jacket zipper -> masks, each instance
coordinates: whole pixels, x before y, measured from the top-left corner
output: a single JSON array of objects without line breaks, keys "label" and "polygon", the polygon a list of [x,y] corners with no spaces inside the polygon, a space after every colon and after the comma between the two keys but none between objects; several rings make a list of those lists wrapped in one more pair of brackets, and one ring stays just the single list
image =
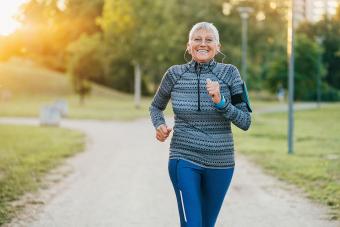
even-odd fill
[{"label": "jacket zipper", "polygon": [[200,96],[200,79],[201,69],[201,65],[202,64],[198,63],[196,72],[197,76],[197,85],[198,101],[198,109],[196,110],[201,111]]}]

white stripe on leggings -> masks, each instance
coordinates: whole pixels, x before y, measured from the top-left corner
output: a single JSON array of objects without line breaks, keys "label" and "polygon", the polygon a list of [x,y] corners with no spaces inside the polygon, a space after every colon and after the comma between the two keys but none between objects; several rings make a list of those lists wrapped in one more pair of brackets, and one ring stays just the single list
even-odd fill
[{"label": "white stripe on leggings", "polygon": [[179,189],[180,193],[181,201],[183,211],[184,217],[185,222],[187,222],[185,209],[184,204],[182,193],[181,189],[180,191]]}]

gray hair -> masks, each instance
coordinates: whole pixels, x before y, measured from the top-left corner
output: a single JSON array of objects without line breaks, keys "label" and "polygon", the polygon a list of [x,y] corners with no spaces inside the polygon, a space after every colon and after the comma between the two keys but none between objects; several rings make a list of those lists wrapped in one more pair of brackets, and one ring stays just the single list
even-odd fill
[{"label": "gray hair", "polygon": [[220,44],[219,39],[219,33],[217,29],[212,23],[206,22],[198,22],[200,23],[196,23],[191,29],[189,35],[189,42],[192,38],[193,34],[199,30],[204,30],[212,32],[217,43],[218,44]]}]

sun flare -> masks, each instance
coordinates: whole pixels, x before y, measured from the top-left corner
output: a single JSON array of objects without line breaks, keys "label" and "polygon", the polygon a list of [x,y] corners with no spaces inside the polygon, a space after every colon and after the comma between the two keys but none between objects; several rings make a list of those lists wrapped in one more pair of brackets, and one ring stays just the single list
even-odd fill
[{"label": "sun flare", "polygon": [[0,35],[4,36],[8,35],[12,33],[20,26],[19,22],[15,20],[14,16],[18,14],[19,13],[20,5],[21,5],[28,0],[1,0],[0,3]]}]

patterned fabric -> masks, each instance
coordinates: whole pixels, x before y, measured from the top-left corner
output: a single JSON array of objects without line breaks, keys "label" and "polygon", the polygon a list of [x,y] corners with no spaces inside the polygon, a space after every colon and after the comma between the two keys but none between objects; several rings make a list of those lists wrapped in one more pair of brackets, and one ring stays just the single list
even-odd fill
[{"label": "patterned fabric", "polygon": [[[170,159],[183,159],[207,168],[227,168],[234,167],[235,163],[234,158],[234,146],[231,128],[231,122],[241,129],[246,130],[250,127],[251,121],[251,116],[244,102],[234,105],[231,104],[231,96],[243,93],[242,87],[243,83],[238,70],[235,66],[228,64],[217,63],[214,59],[207,63],[198,63],[193,60],[186,64],[172,66],[166,72],[163,77],[160,85],[153,99],[149,109],[152,122],[155,128],[165,123],[163,112],[171,98],[175,121],[173,133],[170,145]],[[219,82],[221,94],[225,97],[226,101],[225,105],[221,108],[217,109],[208,94],[206,88],[206,79]]]}]

